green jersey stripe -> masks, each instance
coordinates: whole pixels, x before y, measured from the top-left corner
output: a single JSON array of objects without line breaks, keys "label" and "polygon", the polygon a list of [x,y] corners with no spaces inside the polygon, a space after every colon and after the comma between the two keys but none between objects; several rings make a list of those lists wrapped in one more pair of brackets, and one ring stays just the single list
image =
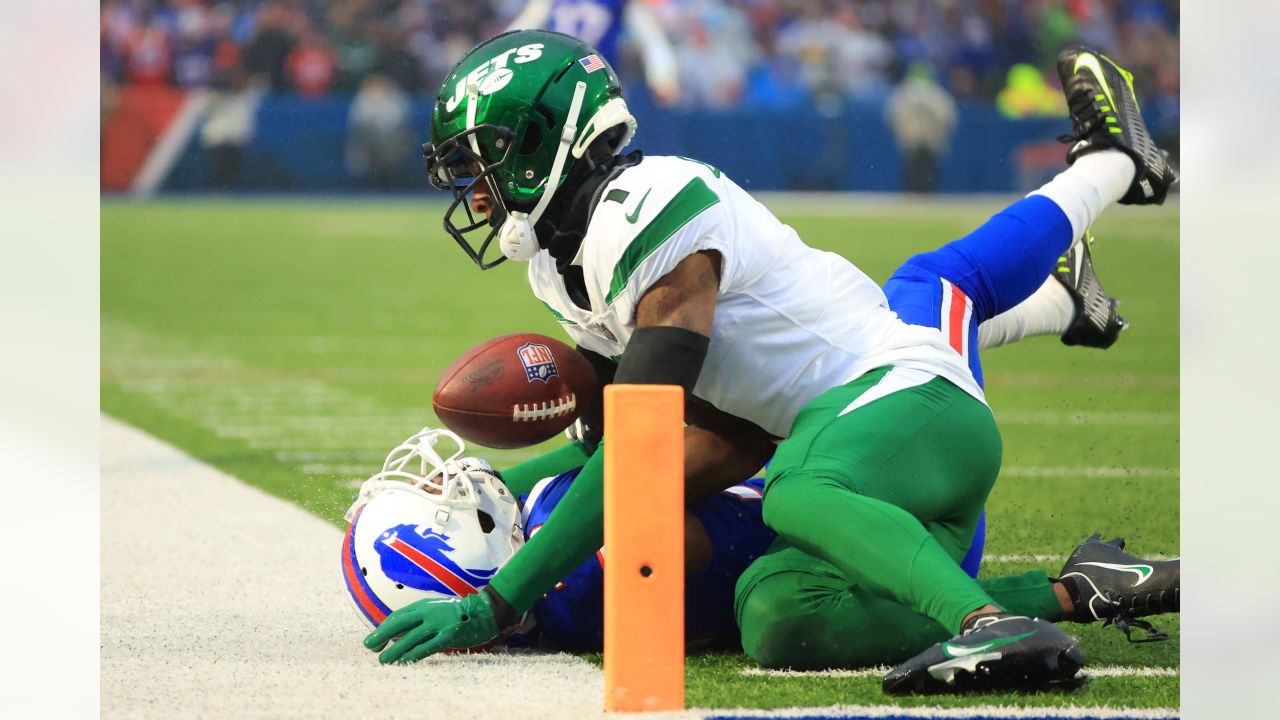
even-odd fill
[{"label": "green jersey stripe", "polygon": [[615,266],[605,303],[611,303],[625,290],[632,275],[641,264],[667,240],[699,214],[719,202],[719,197],[699,178],[694,178],[679,191],[675,196],[634,238]]},{"label": "green jersey stripe", "polygon": [[574,321],[568,319],[554,309],[554,308],[544,301],[543,304],[553,315],[557,321],[563,324],[576,325]]}]

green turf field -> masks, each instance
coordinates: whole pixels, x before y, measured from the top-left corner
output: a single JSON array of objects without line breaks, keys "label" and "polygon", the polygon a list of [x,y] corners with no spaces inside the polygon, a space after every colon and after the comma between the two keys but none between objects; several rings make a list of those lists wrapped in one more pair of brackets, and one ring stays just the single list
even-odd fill
[{"label": "green turf field", "polygon": [[[440,230],[439,204],[367,200],[105,202],[102,213],[102,409],[337,524],[360,481],[377,469],[390,447],[434,420],[429,400],[436,377],[462,350],[493,336],[522,330],[558,335],[558,324],[529,291],[518,262],[482,274]],[[1133,326],[1108,352],[1063,347],[1055,338],[1038,338],[985,355],[988,397],[1005,434],[1004,471],[989,504],[987,575],[1040,567],[1055,573],[1067,552],[1089,533],[1123,534],[1139,554],[1178,555],[1178,215],[1176,207],[1155,209],[1115,208],[1096,226],[1098,273]],[[860,199],[846,202],[773,201],[774,210],[810,244],[846,255],[880,282],[906,257],[966,233],[997,208],[998,204],[908,204]],[[1128,645],[1117,630],[1075,626],[1090,663],[1110,671],[1071,693],[906,700],[903,704],[958,705],[986,704],[1178,707],[1178,622],[1176,617],[1156,621],[1174,637],[1164,644]],[[877,675],[758,677],[741,655],[691,656],[687,667],[690,706],[766,708],[885,702]],[[530,449],[489,453],[499,468],[540,451]]]}]

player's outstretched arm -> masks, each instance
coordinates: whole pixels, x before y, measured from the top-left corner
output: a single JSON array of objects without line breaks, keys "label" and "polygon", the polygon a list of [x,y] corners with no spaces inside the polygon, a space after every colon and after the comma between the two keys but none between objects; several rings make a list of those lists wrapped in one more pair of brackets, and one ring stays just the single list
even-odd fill
[{"label": "player's outstretched arm", "polygon": [[[616,383],[681,384],[689,393],[696,382],[708,346],[718,291],[719,254],[712,252],[698,252],[687,257],[650,287],[636,306],[636,327],[614,377]],[[512,623],[532,606],[538,598],[598,549],[603,541],[603,453],[597,450],[539,532],[494,578],[488,590],[502,598],[499,609],[509,611],[512,616],[499,619]]]},{"label": "player's outstretched arm", "polygon": [[[379,652],[382,662],[413,662],[446,649],[475,647],[517,627],[520,618],[538,599],[597,550],[603,542],[603,452],[596,451],[541,529],[497,574],[482,592],[454,602],[420,601],[392,613],[377,630],[365,639],[366,647]],[[623,383],[677,384],[692,391],[708,348],[719,284],[719,253],[703,251],[688,256],[650,287],[636,306],[636,329],[628,344],[614,381]],[[396,635],[402,635],[393,645],[386,647]]]}]

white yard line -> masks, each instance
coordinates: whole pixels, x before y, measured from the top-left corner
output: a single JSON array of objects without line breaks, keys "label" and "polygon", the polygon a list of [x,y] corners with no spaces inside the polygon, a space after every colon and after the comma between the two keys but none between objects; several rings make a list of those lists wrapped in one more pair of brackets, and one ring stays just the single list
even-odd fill
[{"label": "white yard line", "polygon": [[1000,474],[1002,478],[1126,478],[1151,479],[1176,479],[1180,476],[1179,468],[1170,467],[1124,466],[1015,466],[1002,467]]},{"label": "white yard line", "polygon": [[[880,666],[876,667],[855,669],[838,669],[811,671],[804,671],[758,668],[745,668],[739,671],[740,675],[751,677],[792,678],[848,678],[881,677],[890,671],[890,667]],[[1109,666],[1086,667],[1081,672],[1092,677],[1177,677],[1180,669],[1167,667]]]},{"label": "white yard line", "polygon": [[1036,411],[998,410],[994,413],[1000,425],[1032,425],[1153,426],[1175,426],[1180,418],[1177,412],[1103,411]]},{"label": "white yard line", "polygon": [[[991,555],[984,555],[982,559],[984,563],[989,562],[1064,562],[1067,556],[1063,554],[995,554]],[[1169,560],[1178,556],[1159,554],[1144,554],[1143,557],[1148,560],[1158,561]]]},{"label": "white yard line", "polygon": [[1180,675],[1180,669],[1168,667],[1106,666],[1091,668],[1086,666],[1084,672],[1092,677],[1175,677]]},{"label": "white yard line", "polygon": [[1180,386],[1180,377],[1176,374],[1153,374],[1113,373],[1094,375],[1084,375],[1077,373],[999,372],[988,373],[984,382],[990,387],[1059,388],[1065,385],[1076,387],[1087,387],[1093,390],[1178,390]]},{"label": "white yard line", "polygon": [[947,718],[959,720],[966,718],[998,718],[1047,720],[1080,718],[1151,719],[1178,718],[1180,713],[1176,708],[1126,709],[1106,707],[1016,707],[989,705],[963,708],[874,706],[851,705],[813,708],[796,708],[773,710],[733,710],[708,712],[707,718],[754,718],[761,717],[784,718],[830,718],[834,720],[841,718]]}]

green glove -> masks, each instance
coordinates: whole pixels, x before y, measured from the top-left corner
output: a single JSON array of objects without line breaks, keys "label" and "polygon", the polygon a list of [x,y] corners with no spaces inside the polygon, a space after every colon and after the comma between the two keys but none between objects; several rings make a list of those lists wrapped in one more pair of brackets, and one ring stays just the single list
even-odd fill
[{"label": "green glove", "polygon": [[[496,619],[491,599],[487,593],[481,592],[458,599],[424,599],[393,612],[364,641],[364,646],[373,651],[382,651],[379,656],[381,663],[411,663],[444,650],[473,648],[498,638],[501,632]],[[383,650],[396,636],[400,637],[388,648]]]}]

